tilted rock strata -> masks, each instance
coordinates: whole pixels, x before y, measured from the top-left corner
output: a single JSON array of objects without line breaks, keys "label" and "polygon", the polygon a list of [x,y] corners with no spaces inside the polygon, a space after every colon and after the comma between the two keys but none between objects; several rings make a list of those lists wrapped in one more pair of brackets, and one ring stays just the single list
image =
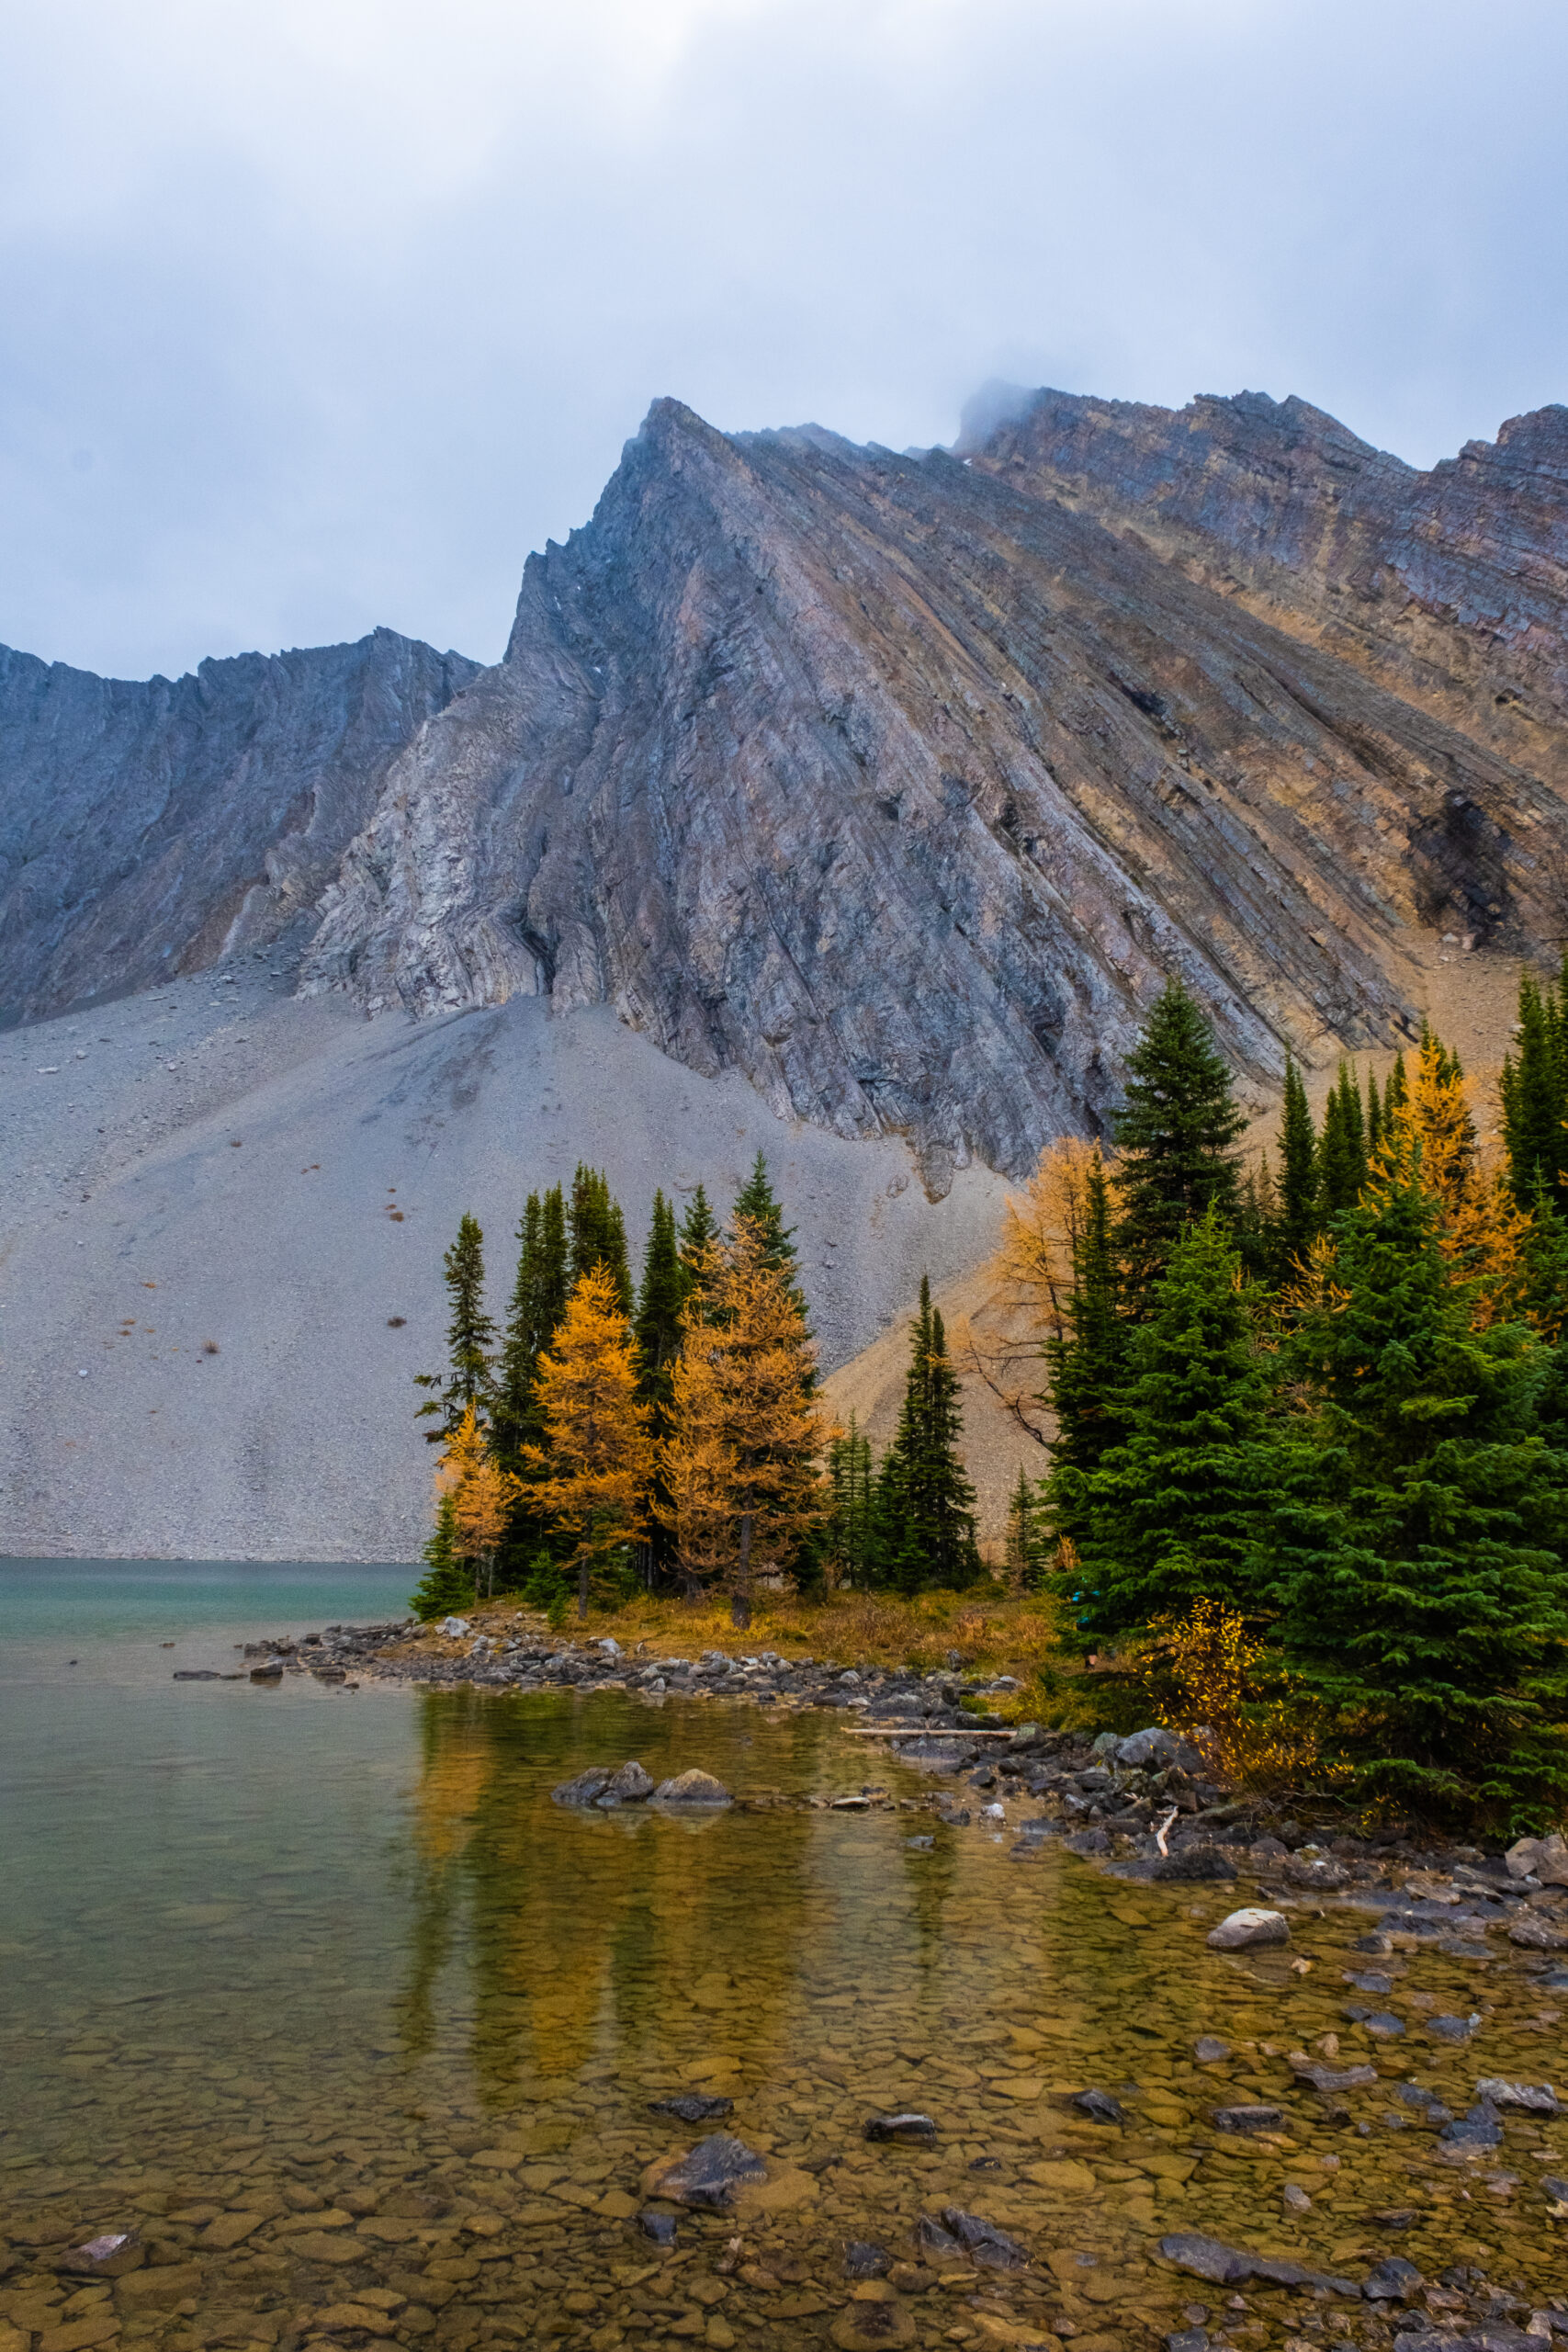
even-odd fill
[{"label": "tilted rock strata", "polygon": [[1409,1024],[1402,943],[1419,923],[1542,938],[1559,920],[1557,865],[1515,851],[1535,827],[1555,854],[1564,812],[1544,786],[1442,720],[1001,469],[852,447],[815,430],[728,438],[671,401],[657,403],[585,530],[529,561],[508,654],[436,719],[393,770],[374,820],[346,855],[308,965],[310,985],[347,984],[372,1011],[400,1001],[420,1013],[533,989],[566,1006],[600,999],[694,1069],[740,1068],[774,1106],[852,1135],[907,1132],[935,1192],[973,1155],[1016,1172],[1051,1134],[1101,1125],[1144,1009],[1167,974],[1179,971],[1211,1010],[1227,1055],[1258,1091],[1278,1077],[1284,1048],[1389,1041]]},{"label": "tilted rock strata", "polygon": [[478,670],[474,663],[380,628],[358,643],[208,662],[180,680],[112,681],[0,647],[0,1020],[34,1019],[89,997],[139,988],[211,963],[227,950],[266,943],[316,902],[347,843],[371,815],[392,758]]}]

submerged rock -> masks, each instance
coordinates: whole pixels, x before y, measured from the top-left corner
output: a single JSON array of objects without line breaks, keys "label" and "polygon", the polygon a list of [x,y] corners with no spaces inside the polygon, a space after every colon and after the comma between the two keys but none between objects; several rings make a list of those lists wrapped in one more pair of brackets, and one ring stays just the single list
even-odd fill
[{"label": "submerged rock", "polygon": [[1403,2257],[1391,2256],[1377,2264],[1364,2283],[1362,2292],[1368,2301],[1409,2301],[1424,2283],[1423,2276],[1416,2267]]},{"label": "submerged rock", "polygon": [[868,2141],[928,2145],[934,2143],[937,2128],[932,2119],[921,2113],[908,2111],[868,2119],[863,2126],[863,2135]]},{"label": "submerged rock", "polygon": [[1353,2298],[1360,2292],[1353,2281],[1321,2273],[1293,2261],[1256,2255],[1198,2233],[1180,2233],[1165,2237],[1159,2243],[1159,2253],[1176,2267],[1215,2284],[1235,2285],[1252,2278],[1284,2287],[1306,2287]]},{"label": "submerged rock", "polygon": [[917,2333],[913,2313],[903,2301],[896,2299],[888,2301],[853,2301],[836,2316],[829,2330],[829,2340],[838,2352],[881,2352],[882,2346],[905,2346],[916,2342]]},{"label": "submerged rock", "polygon": [[766,2179],[767,2167],[762,2158],[731,2135],[720,2133],[708,2136],[686,2154],[669,2157],[650,2167],[643,2181],[644,2194],[694,2207],[728,2211],[738,2187]]},{"label": "submerged rock", "polygon": [[1461,2118],[1454,2119],[1443,2126],[1439,2137],[1446,2143],[1456,2148],[1483,2150],[1500,2145],[1503,2138],[1503,2131],[1495,2108],[1489,2100],[1481,2099]]},{"label": "submerged rock", "polygon": [[1128,2118],[1117,2099],[1099,2089],[1090,2088],[1071,2096],[1071,2103],[1096,2122],[1113,2125],[1124,2124]]},{"label": "submerged rock", "polygon": [[852,2241],[846,2245],[844,2255],[844,2276],[854,2280],[884,2278],[892,2267],[892,2257],[885,2248],[865,2242]]},{"label": "submerged rock", "polygon": [[954,2265],[965,2258],[965,2248],[953,2233],[929,2215],[922,2214],[918,2219],[914,2233],[917,2245],[921,2255],[936,2265]]},{"label": "submerged rock", "polygon": [[674,2216],[646,2209],[638,2216],[639,2225],[644,2233],[656,2245],[669,2246],[676,2244],[677,2223]]},{"label": "submerged rock", "polygon": [[1029,2256],[1020,2245],[989,2222],[952,2206],[942,2209],[942,2222],[964,2251],[980,2266],[1003,2269],[1019,2269],[1028,2267]]},{"label": "submerged rock", "polygon": [[1515,2108],[1549,2116],[1557,2116],[1561,2111],[1560,2102],[1551,2085],[1532,2086],[1511,2083],[1501,2078],[1484,2078],[1477,2084],[1477,2099],[1490,2103],[1494,2108]]},{"label": "submerged rock", "polygon": [[1243,2133],[1278,2130],[1284,2121],[1284,2110],[1275,2106],[1259,2104],[1218,2108],[1212,2111],[1214,2128],[1224,2132]]},{"label": "submerged rock", "polygon": [[1230,1951],[1284,1944],[1290,1941],[1289,1925],[1283,1915],[1276,1910],[1255,1907],[1244,1907],[1232,1913],[1209,1934],[1206,1939],[1210,1948],[1221,1951]]},{"label": "submerged rock", "polygon": [[600,1807],[608,1808],[644,1802],[652,1796],[655,1783],[639,1760],[632,1759],[621,1765],[609,1779],[602,1792],[594,1801]]},{"label": "submerged rock", "polygon": [[552,1802],[561,1805],[585,1807],[596,1804],[607,1788],[614,1775],[609,1768],[589,1768],[551,1791]]},{"label": "submerged rock", "polygon": [[728,2098],[692,2093],[685,2093],[649,2102],[650,2111],[671,2113],[688,2125],[717,2119],[733,2112],[734,2101]]}]

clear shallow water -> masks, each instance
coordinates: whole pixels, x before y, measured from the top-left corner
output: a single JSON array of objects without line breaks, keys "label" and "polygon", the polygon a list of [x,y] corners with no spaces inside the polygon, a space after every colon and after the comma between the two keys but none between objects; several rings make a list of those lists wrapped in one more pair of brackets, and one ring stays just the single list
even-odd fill
[{"label": "clear shallow water", "polygon": [[[986,1830],[952,1831],[911,1813],[735,1812],[704,1821],[562,1812],[548,1790],[584,1765],[638,1755],[657,1777],[700,1762],[744,1794],[855,1790],[877,1767],[825,1716],[556,1691],[517,1697],[380,1686],[173,1684],[175,1664],[221,1665],[254,1633],[392,1612],[408,1571],[91,1570],[51,1563],[0,1570],[7,1636],[0,1652],[0,2236],[16,2242],[0,2312],[31,2335],[80,2321],[184,2352],[377,2329],[440,2347],[553,2336],[805,2346],[844,2325],[843,2244],[867,2238],[909,2262],[916,2217],[953,2202],[1013,2232],[1033,2258],[1018,2281],[972,2274],[899,2297],[889,2341],[1036,2341],[1064,2321],[1093,2352],[1148,2342],[1200,2302],[1244,2345],[1280,2341],[1313,2314],[1310,2301],[1253,2292],[1247,2312],[1157,2263],[1158,2236],[1192,2228],[1356,2276],[1393,2251],[1427,2272],[1469,2259],[1540,2297],[1562,2286],[1562,2242],[1540,2179],[1568,2169],[1564,2126],[1512,2119],[1504,2149],[1479,2166],[1450,2167],[1383,2089],[1348,2094],[1353,2123],[1336,2126],[1292,2081],[1283,2053],[1337,2030],[1340,2064],[1369,2059],[1465,2107],[1481,2073],[1540,2082],[1562,2072],[1560,2017],[1500,1938],[1490,1963],[1421,1950],[1373,1962],[1349,1950],[1375,1914],[1298,1912],[1292,1951],[1226,1960],[1206,1951],[1207,1928],[1252,1890],[1122,1886],[1057,1850],[1021,1860]],[[663,2261],[636,2230],[644,2166],[699,2137],[646,2103],[690,2087],[734,2098],[730,2127],[771,2161],[763,2211],[681,2219],[677,2254]],[[172,2256],[67,2315],[30,2243],[136,2225]],[[1345,2019],[1348,1967],[1389,1973],[1406,2038],[1381,2045]],[[936,2150],[867,2146],[865,2117],[911,2104],[937,2119]],[[1283,2106],[1288,2126],[1263,2143],[1215,2132],[1211,2107],[1255,2098]],[[1092,2126],[1065,2104],[1089,2084],[1122,2098],[1126,2129]],[[1467,2050],[1433,2043],[1424,2016],[1477,2009],[1483,2024]],[[1233,2059],[1201,2069],[1193,2041],[1221,2033]],[[1287,2181],[1309,2190],[1310,2214],[1283,2213]],[[897,1795],[920,1786],[895,1765],[884,1776]]]}]

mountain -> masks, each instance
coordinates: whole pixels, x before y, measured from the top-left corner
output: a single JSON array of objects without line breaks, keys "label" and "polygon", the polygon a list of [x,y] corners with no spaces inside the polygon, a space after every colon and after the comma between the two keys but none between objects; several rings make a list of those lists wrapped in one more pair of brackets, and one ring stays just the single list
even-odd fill
[{"label": "mountain", "polygon": [[203,662],[194,675],[135,683],[109,680],[0,647],[0,1023],[40,1017],[78,1001],[145,987],[276,938],[303,911],[309,915],[349,842],[372,814],[394,757],[479,670],[476,663],[380,629],[354,644]]},{"label": "mountain", "polygon": [[[1043,391],[991,398],[952,452],[858,448],[818,428],[723,435],[675,401],[657,401],[582,530],[528,560],[506,656],[488,669],[381,631],[357,645],[205,664],[193,678],[128,684],[0,655],[0,1548],[412,1557],[427,1511],[427,1464],[406,1420],[410,1374],[441,1359],[440,1252],[466,1207],[485,1221],[497,1308],[522,1198],[586,1158],[607,1165],[637,1226],[654,1185],[705,1183],[722,1206],[761,1146],[800,1226],[806,1283],[829,1371],[881,1342],[833,1391],[875,1419],[897,1390],[900,1308],[926,1268],[1001,1356],[1010,1343],[964,1283],[992,1246],[1005,1186],[1055,1134],[1104,1129],[1126,1049],[1164,977],[1179,971],[1206,1005],[1253,1108],[1270,1103],[1287,1048],[1321,1072],[1342,1049],[1388,1054],[1429,1012],[1479,1067],[1496,1054],[1519,957],[1555,956],[1568,929],[1568,410],[1544,409],[1425,473],[1375,450],[1301,401],[1200,400],[1179,413]],[[995,1452],[993,1511],[1032,1441],[1014,1422]]]}]

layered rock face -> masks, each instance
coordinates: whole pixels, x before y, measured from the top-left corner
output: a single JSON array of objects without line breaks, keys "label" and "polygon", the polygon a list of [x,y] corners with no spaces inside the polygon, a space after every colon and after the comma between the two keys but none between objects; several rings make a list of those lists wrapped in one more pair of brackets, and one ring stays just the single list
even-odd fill
[{"label": "layered rock face", "polygon": [[204,662],[194,675],[134,683],[108,680],[0,647],[0,1022],[35,1018],[89,997],[134,989],[209,963],[228,949],[269,942],[302,911],[312,911],[346,844],[371,816],[392,759],[479,670],[474,662],[380,629],[355,644]]},{"label": "layered rock face", "polygon": [[[1128,527],[1111,487],[1134,441],[1084,414],[1072,450],[1048,443],[1053,395],[969,457],[858,449],[817,430],[725,437],[673,401],[657,403],[585,529],[529,561],[507,657],[452,703],[393,768],[375,818],[346,854],[308,964],[308,985],[349,987],[372,1012],[401,1002],[418,1013],[544,990],[560,1006],[607,1001],[671,1055],[703,1071],[740,1069],[776,1107],[851,1135],[907,1134],[935,1192],[972,1156],[1017,1172],[1052,1133],[1100,1126],[1149,997],[1178,971],[1210,1009],[1228,1057],[1260,1096],[1285,1054],[1391,1041],[1411,1026],[1408,946],[1424,925],[1474,944],[1537,945],[1563,928],[1565,812],[1551,773],[1488,708],[1479,720],[1457,692],[1404,693],[1397,662],[1358,658],[1280,610],[1272,620]],[[1337,556],[1303,517],[1328,493],[1305,485],[1256,522],[1276,571],[1330,590]],[[1210,464],[1193,442],[1170,438],[1168,504],[1201,514]],[[1551,541],[1551,490],[1537,469],[1521,545]],[[1551,639],[1545,603],[1514,649]],[[1373,483],[1408,470],[1364,452]],[[1325,449],[1363,447],[1319,419]],[[1548,443],[1556,428],[1537,420],[1517,447]]]}]

